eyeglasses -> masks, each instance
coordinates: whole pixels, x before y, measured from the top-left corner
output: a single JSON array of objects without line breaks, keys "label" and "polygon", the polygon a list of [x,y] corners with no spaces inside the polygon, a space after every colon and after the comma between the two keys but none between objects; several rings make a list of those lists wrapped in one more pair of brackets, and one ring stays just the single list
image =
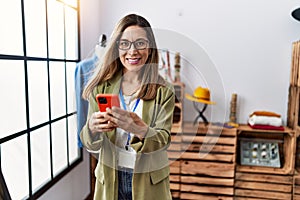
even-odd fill
[{"label": "eyeglasses", "polygon": [[143,50],[147,48],[149,41],[144,39],[138,39],[138,40],[131,42],[127,40],[121,40],[117,41],[117,45],[120,50],[128,50],[130,49],[132,44],[134,45],[135,49],[139,50]]}]

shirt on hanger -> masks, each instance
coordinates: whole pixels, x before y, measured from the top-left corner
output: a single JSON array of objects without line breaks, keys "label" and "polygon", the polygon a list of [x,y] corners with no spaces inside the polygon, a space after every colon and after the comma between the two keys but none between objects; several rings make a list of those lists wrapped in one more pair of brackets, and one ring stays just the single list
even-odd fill
[{"label": "shirt on hanger", "polygon": [[85,125],[87,116],[88,108],[88,101],[82,98],[82,94],[83,90],[92,74],[98,60],[98,57],[95,53],[92,57],[81,61],[76,65],[75,74],[75,89],[76,97],[77,117],[77,135],[78,147],[82,147],[83,146],[79,136],[82,128]]}]

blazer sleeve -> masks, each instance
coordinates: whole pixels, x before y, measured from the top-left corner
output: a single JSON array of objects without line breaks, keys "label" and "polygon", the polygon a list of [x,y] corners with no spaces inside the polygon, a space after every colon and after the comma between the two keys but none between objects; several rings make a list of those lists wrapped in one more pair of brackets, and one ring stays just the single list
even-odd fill
[{"label": "blazer sleeve", "polygon": [[175,94],[173,85],[167,83],[167,86],[162,86],[158,89],[156,98],[151,107],[148,114],[152,119],[145,137],[141,142],[136,136],[133,140],[132,145],[138,152],[145,153],[153,152],[159,150],[166,149],[169,145],[171,141],[171,130],[173,119],[173,114],[175,103]]},{"label": "blazer sleeve", "polygon": [[89,120],[91,116],[93,113],[98,111],[98,106],[95,98],[97,93],[98,93],[99,89],[103,88],[103,86],[100,86],[92,92],[89,99],[89,105],[86,123],[82,129],[80,133],[80,138],[84,146],[89,150],[93,151],[97,151],[101,148],[103,140],[103,133],[97,133],[94,137],[90,132],[88,126]]}]

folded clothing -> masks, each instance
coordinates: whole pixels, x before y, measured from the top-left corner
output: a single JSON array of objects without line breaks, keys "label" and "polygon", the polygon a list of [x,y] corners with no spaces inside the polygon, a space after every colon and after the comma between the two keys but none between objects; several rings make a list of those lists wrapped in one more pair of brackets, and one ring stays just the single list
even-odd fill
[{"label": "folded clothing", "polygon": [[249,125],[253,126],[254,125],[268,125],[278,127],[282,126],[282,119],[279,117],[262,116],[252,115],[253,116],[249,117],[248,121]]},{"label": "folded clothing", "polygon": [[263,125],[251,125],[249,124],[250,127],[254,129],[258,129],[269,130],[277,130],[284,131],[284,127],[282,126],[277,126]]},{"label": "folded clothing", "polygon": [[250,116],[250,117],[254,115],[259,116],[264,116],[277,117],[281,117],[281,115],[274,112],[268,111],[254,111]]}]

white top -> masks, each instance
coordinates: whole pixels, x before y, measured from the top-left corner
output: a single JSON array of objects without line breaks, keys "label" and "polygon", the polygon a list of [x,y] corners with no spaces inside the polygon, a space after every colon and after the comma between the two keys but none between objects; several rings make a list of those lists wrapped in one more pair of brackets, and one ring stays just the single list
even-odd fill
[{"label": "white top", "polygon": [[[132,148],[130,146],[128,150],[125,149],[128,137],[128,133],[122,129],[121,128],[117,128],[116,139],[116,144],[118,148],[118,166],[120,167],[124,167],[133,169],[134,167],[135,162],[136,158],[136,151]],[[135,97],[135,99],[131,101],[132,97],[132,96],[123,95],[125,103],[127,108],[126,109],[127,111],[131,111],[133,110],[137,100]],[[140,100],[140,101],[136,108],[135,112],[141,119],[142,117],[143,100]],[[134,136],[134,134],[130,133],[131,135],[131,141]],[[123,108],[122,102],[120,102],[120,104]]]}]

